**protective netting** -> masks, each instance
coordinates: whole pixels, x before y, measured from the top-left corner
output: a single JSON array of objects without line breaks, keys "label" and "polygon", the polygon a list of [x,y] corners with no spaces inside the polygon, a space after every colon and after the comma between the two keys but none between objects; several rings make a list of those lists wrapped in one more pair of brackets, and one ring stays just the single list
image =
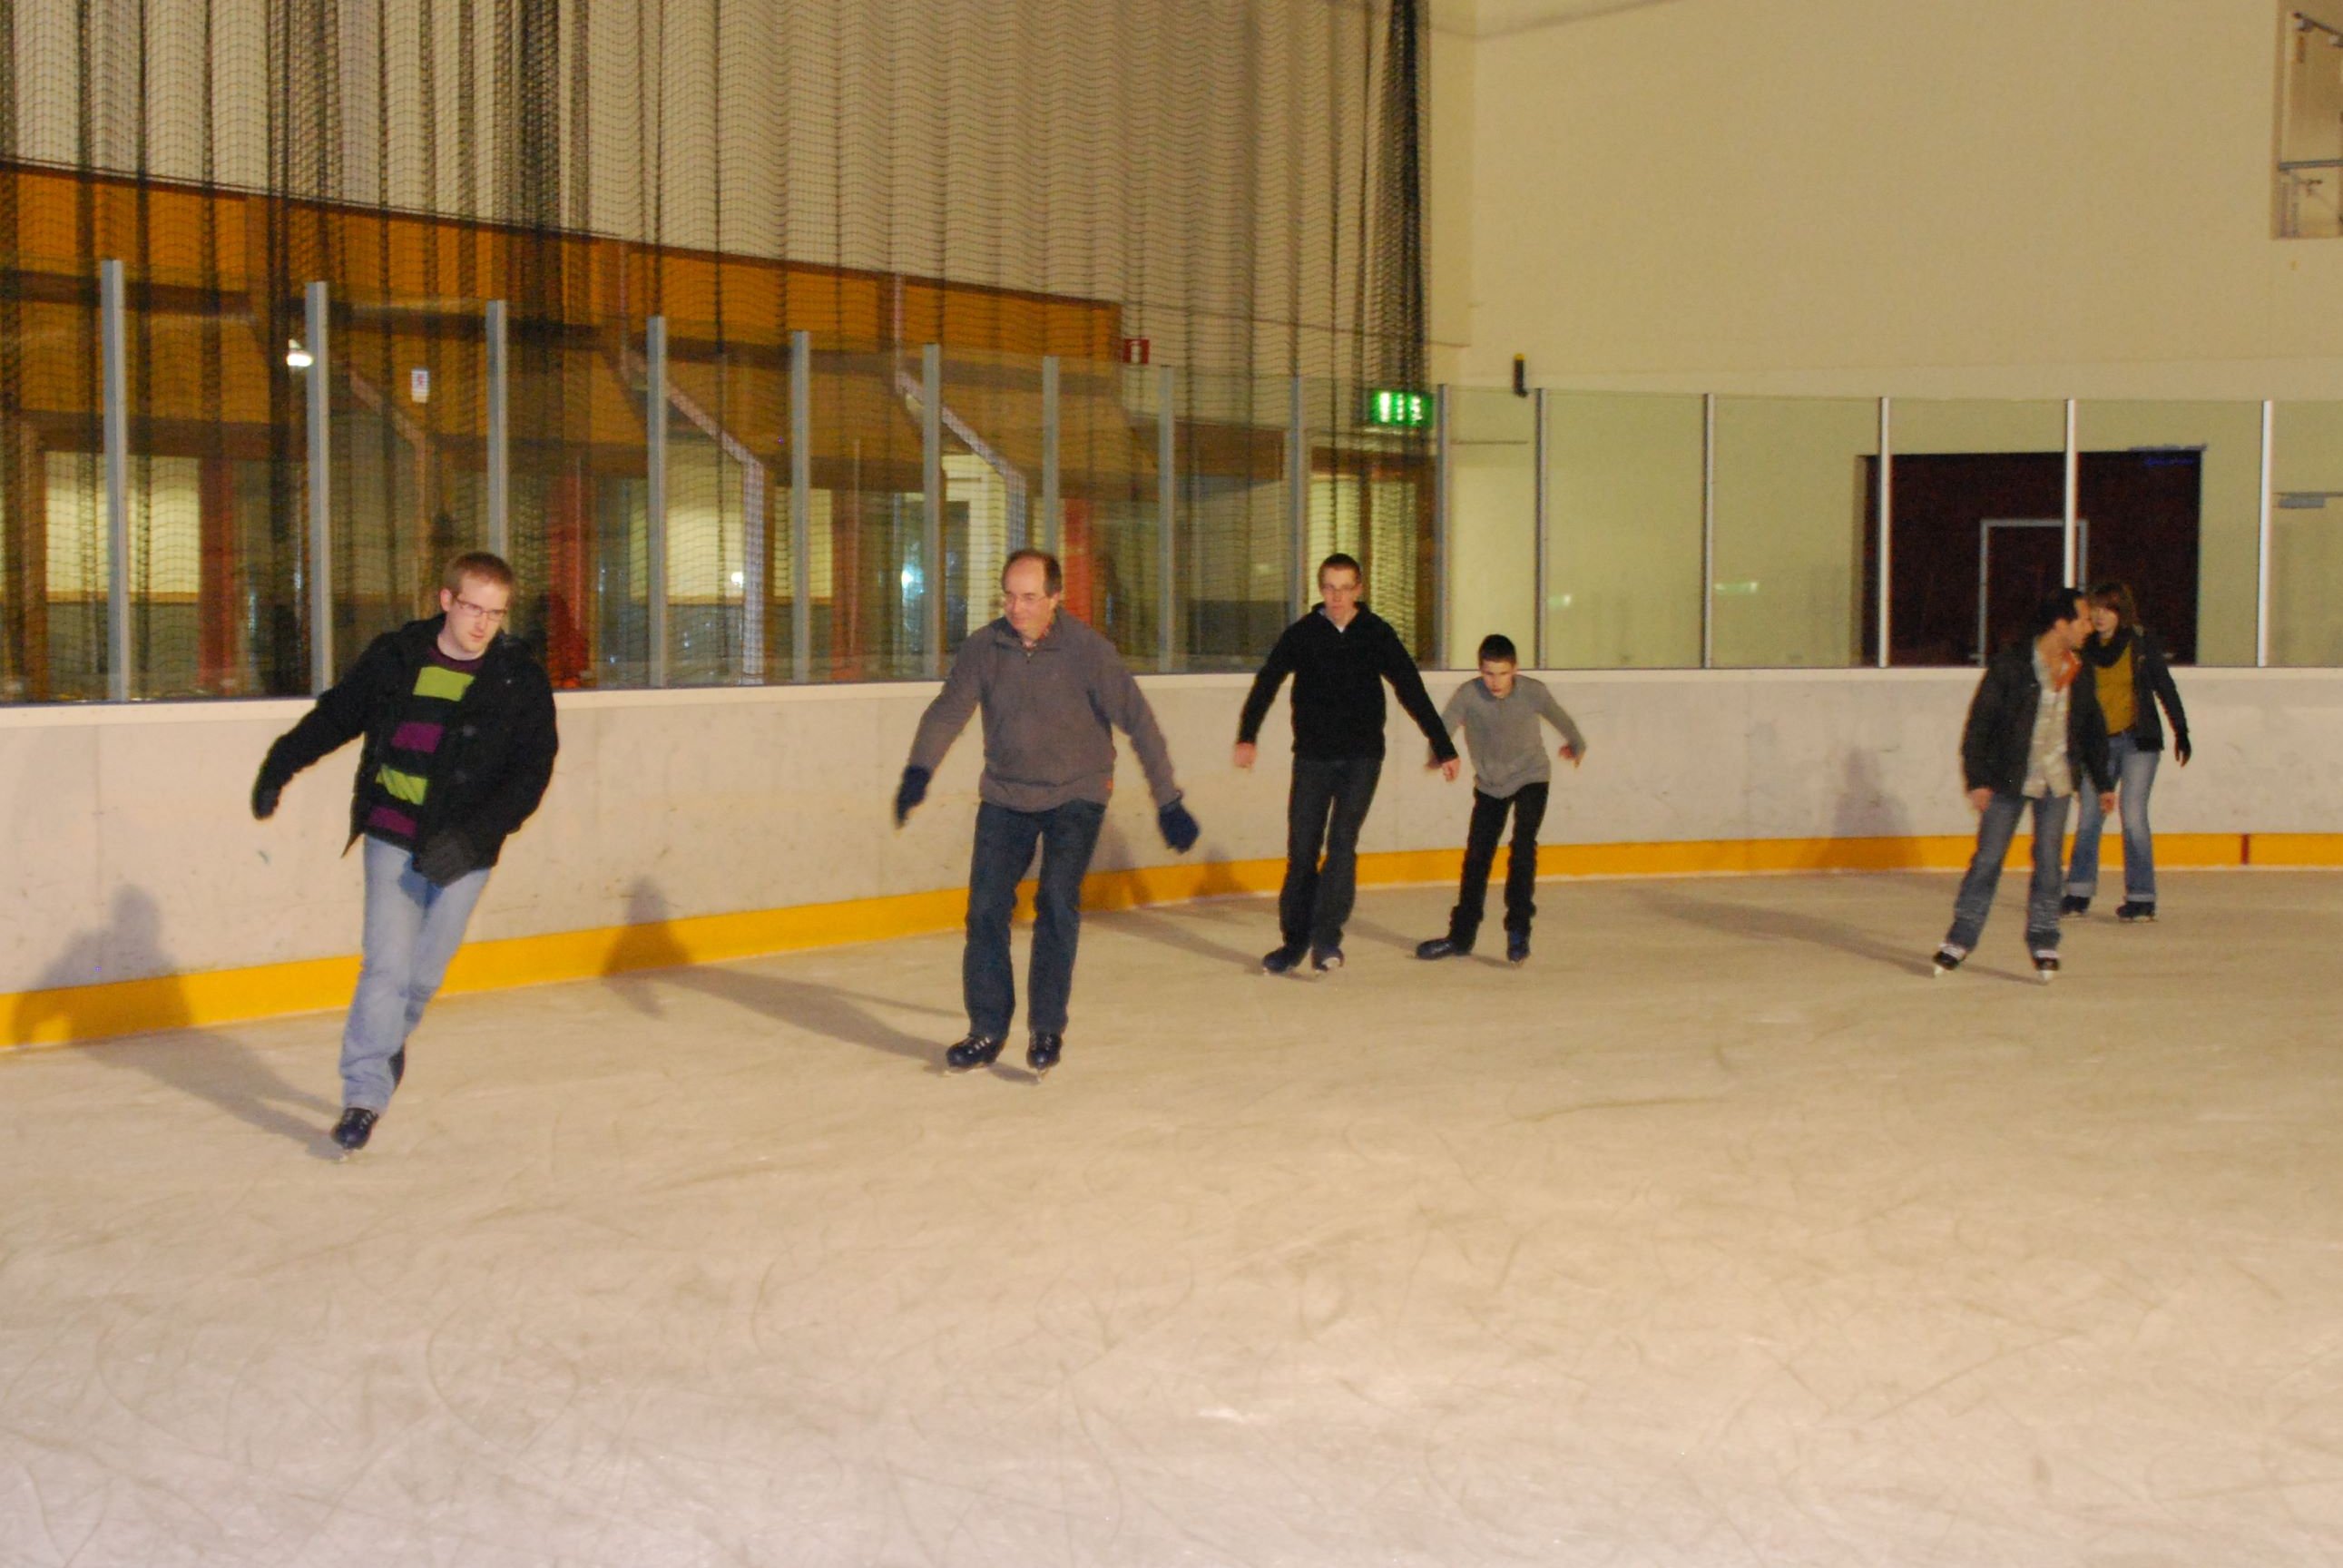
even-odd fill
[{"label": "protective netting", "polygon": [[[306,690],[321,632],[338,668],[374,633],[427,608],[448,554],[499,543],[522,575],[514,622],[567,685],[915,676],[996,609],[993,581],[1008,549],[1038,541],[1065,556],[1071,603],[1142,665],[1209,668],[1254,658],[1305,590],[1302,552],[1344,547],[1368,561],[1373,602],[1413,637],[1429,636],[1429,437],[1364,424],[1369,389],[1424,387],[1420,23],[1415,0],[950,0],[857,5],[837,0],[0,0],[0,699],[105,696],[114,636],[99,263],[123,263],[130,690],[139,696]],[[327,550],[311,542],[311,377],[326,386]],[[324,344],[307,319],[315,283],[327,286]],[[322,568],[330,615],[313,625],[311,578]]]}]

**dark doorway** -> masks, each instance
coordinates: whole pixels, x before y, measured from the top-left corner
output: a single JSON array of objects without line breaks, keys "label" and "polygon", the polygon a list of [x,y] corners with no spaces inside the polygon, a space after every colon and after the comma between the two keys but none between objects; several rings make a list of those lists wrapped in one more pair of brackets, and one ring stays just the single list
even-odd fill
[{"label": "dark doorway", "polygon": [[[1890,663],[1919,666],[1974,663],[2022,633],[2036,596],[2058,583],[2064,542],[2057,528],[1996,528],[1989,551],[1983,545],[1986,523],[2058,518],[2063,513],[2064,455],[2054,453],[1898,456],[1894,460]],[[2087,573],[2092,579],[2120,578],[2134,587],[2143,620],[2155,628],[2174,663],[2195,661],[2202,453],[2188,448],[2081,453],[2077,477],[2077,514],[2088,522]],[[1865,580],[1877,583],[1876,457],[1865,459]],[[1878,647],[1875,597],[1865,597],[1864,646]],[[1982,647],[1978,636],[1981,585],[1986,628]]]}]

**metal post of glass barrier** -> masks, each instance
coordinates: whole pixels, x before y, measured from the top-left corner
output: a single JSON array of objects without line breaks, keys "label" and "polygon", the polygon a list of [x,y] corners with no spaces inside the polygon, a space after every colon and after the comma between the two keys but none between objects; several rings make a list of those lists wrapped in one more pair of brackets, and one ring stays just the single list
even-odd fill
[{"label": "metal post of glass barrier", "polygon": [[1701,634],[1701,668],[1715,668],[1715,457],[1716,395],[1703,394],[1702,480]]},{"label": "metal post of glass barrier", "polygon": [[655,688],[666,686],[669,675],[669,589],[667,491],[668,400],[668,324],[663,315],[653,315],[647,322],[647,371],[645,413],[647,438],[647,529],[646,550],[649,684]]},{"label": "metal post of glass barrier", "polygon": [[1310,470],[1306,382],[1301,375],[1291,377],[1287,447],[1288,523],[1290,538],[1290,614],[1296,618],[1309,611],[1312,589],[1308,529]]},{"label": "metal post of glass barrier", "polygon": [[509,413],[507,302],[499,299],[486,302],[487,457],[487,548],[501,558],[509,555]]},{"label": "metal post of glass barrier", "polygon": [[331,686],[334,668],[331,578],[330,367],[328,332],[329,296],[326,281],[312,281],[305,290],[307,369],[307,455],[309,557],[309,601],[312,690],[322,693]]},{"label": "metal post of glass barrier", "polygon": [[1176,373],[1171,366],[1158,367],[1158,474],[1157,477],[1158,547],[1158,669],[1169,673],[1176,665],[1175,588],[1176,436],[1174,419]]},{"label": "metal post of glass barrier", "polygon": [[107,686],[109,700],[127,701],[132,694],[131,578],[127,490],[126,346],[124,266],[118,258],[100,261],[99,282],[102,349],[103,457],[108,556]]},{"label": "metal post of glass barrier", "polygon": [[1533,668],[1546,668],[1547,627],[1550,591],[1549,523],[1546,476],[1548,461],[1546,387],[1537,387],[1533,394],[1534,438],[1533,442],[1534,522],[1534,615],[1532,629]]},{"label": "metal post of glass barrier", "polygon": [[2078,465],[2077,401],[2070,397],[2064,401],[2064,462],[2062,513],[2062,584],[2075,585],[2078,570],[2077,530]]},{"label": "metal post of glass barrier", "polygon": [[810,333],[803,329],[791,333],[789,367],[789,449],[791,583],[791,640],[792,680],[802,683],[811,678],[810,371]]},{"label": "metal post of glass barrier", "polygon": [[2270,661],[2273,499],[2275,403],[2267,399],[2261,404],[2256,625],[2256,668],[2267,668]]},{"label": "metal post of glass barrier", "polygon": [[1875,478],[1877,516],[1876,553],[1877,559],[1876,613],[1878,640],[1875,654],[1876,667],[1885,669],[1891,664],[1892,507],[1892,400],[1885,397],[1878,399],[1877,420],[1878,469]]},{"label": "metal post of glass barrier", "polygon": [[922,452],[923,523],[921,574],[926,673],[932,678],[943,674],[946,582],[943,518],[945,497],[941,456],[941,367],[940,345],[930,343],[922,347]]},{"label": "metal post of glass barrier", "polygon": [[1041,362],[1041,516],[1030,531],[1038,547],[1055,555],[1061,550],[1061,372],[1058,356],[1045,356]]}]

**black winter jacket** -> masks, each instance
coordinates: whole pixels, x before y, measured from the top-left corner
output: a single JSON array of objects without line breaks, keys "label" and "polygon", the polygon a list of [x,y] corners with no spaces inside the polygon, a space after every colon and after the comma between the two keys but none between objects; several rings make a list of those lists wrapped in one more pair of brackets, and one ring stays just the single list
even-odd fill
[{"label": "black winter jacket", "polygon": [[[470,845],[472,869],[496,865],[503,841],[536,810],[550,780],[558,744],[550,682],[517,640],[500,634],[485,653],[481,668],[455,709],[434,760],[418,824],[418,847],[452,829]],[[276,789],[333,750],[362,736],[351,807],[351,844],[362,835],[368,780],[445,622],[443,614],[377,637],[342,679],[318,698],[313,709],[271,747],[260,771],[260,785]]]},{"label": "black winter jacket", "polygon": [[2184,708],[2158,641],[2147,628],[2137,627],[2117,633],[2114,640],[2103,643],[2096,634],[2087,641],[2081,654],[2088,665],[2103,668],[2111,665],[2120,657],[2127,638],[2134,648],[2132,666],[2136,717],[2128,732],[2140,750],[2159,751],[2164,748],[2164,727],[2156,704],[2159,698],[2170,718],[2177,746],[2184,753],[2189,749],[2189,732]]},{"label": "black winter jacket", "polygon": [[[2003,648],[1988,665],[1969,709],[1961,745],[1966,787],[2012,794],[2023,793],[2041,689],[2035,671],[2033,641],[2028,639]],[[2105,719],[2087,668],[2068,686],[2068,759],[2077,790],[2090,786],[2101,794],[2113,789]]]},{"label": "black winter jacket", "polygon": [[1292,674],[1292,717],[1296,757],[1322,759],[1381,759],[1384,754],[1385,702],[1382,683],[1388,678],[1402,706],[1425,735],[1438,760],[1453,760],[1458,753],[1409,653],[1390,624],[1362,604],[1347,628],[1338,629],[1318,607],[1288,627],[1276,642],[1242,705],[1239,743],[1252,744],[1281,682]]}]

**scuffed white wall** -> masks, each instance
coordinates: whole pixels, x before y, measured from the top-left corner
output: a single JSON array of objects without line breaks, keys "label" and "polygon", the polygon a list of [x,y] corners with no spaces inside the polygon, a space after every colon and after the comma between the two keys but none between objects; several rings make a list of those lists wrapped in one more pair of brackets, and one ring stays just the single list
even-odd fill
[{"label": "scuffed white wall", "polygon": [[[888,809],[912,729],[934,687],[917,683],[820,689],[567,694],[558,699],[564,750],[546,808],[508,846],[472,928],[475,938],[508,937],[964,886],[980,742],[972,722],[908,829],[894,831]],[[297,779],[277,819],[255,824],[246,808],[251,777],[266,746],[307,705],[275,701],[0,710],[0,800],[10,822],[10,878],[0,912],[0,993],[339,955],[357,947],[360,877],[356,858],[339,859],[354,748]],[[1955,751],[1973,674],[1966,671],[1564,672],[1547,677],[1590,737],[1584,768],[1563,769],[1544,838],[1554,843],[1966,834]],[[2200,749],[2189,769],[2164,766],[2155,798],[2160,832],[2343,832],[2343,808],[2325,783],[2343,768],[2343,670],[2179,671]],[[1287,764],[1282,696],[1253,774],[1236,772],[1229,757],[1245,678],[1201,675],[1145,679],[1204,836],[1198,855],[1219,861],[1282,856]],[[1394,709],[1391,760],[1363,845],[1369,851],[1458,847],[1468,806],[1467,787],[1424,772],[1420,738]],[[1126,746],[1121,783],[1096,863],[1101,869],[1169,861]],[[1461,678],[1432,677],[1436,700]]]}]

